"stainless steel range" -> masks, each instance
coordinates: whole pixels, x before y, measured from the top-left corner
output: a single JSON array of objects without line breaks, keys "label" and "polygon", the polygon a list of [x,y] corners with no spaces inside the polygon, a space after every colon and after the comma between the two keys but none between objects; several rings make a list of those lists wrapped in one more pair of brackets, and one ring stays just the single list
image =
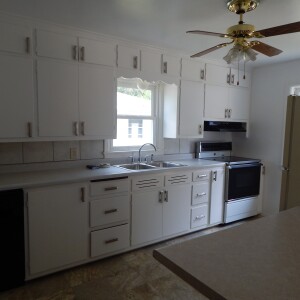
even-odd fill
[{"label": "stainless steel range", "polygon": [[232,142],[198,142],[196,145],[196,158],[224,162],[226,165],[225,188],[224,195],[225,195],[224,204],[224,223],[227,223],[255,215],[260,212],[259,196],[260,192],[261,167],[262,165],[259,159],[246,158],[242,157],[231,156],[232,146]]}]

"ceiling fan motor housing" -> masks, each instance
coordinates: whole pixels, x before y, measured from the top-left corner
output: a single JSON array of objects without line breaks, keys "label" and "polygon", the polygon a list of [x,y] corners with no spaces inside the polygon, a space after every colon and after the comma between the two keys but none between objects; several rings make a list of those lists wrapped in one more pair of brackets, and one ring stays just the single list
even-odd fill
[{"label": "ceiling fan motor housing", "polygon": [[253,25],[249,24],[240,24],[229,27],[227,30],[227,35],[230,37],[238,37],[249,38],[253,37],[253,33],[255,32],[255,28]]},{"label": "ceiling fan motor housing", "polygon": [[261,0],[231,0],[227,2],[227,7],[231,12],[235,12],[237,14],[243,14],[249,11],[251,11],[253,10],[259,5],[260,1]]}]

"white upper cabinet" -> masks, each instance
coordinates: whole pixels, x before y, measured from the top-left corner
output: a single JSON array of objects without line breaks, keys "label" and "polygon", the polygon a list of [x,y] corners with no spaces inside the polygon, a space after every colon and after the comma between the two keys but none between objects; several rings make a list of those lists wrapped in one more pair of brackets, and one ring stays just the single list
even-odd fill
[{"label": "white upper cabinet", "polygon": [[181,80],[180,97],[180,114],[179,131],[180,137],[184,137],[199,138],[203,137],[203,121],[204,99],[204,84],[200,82]]},{"label": "white upper cabinet", "polygon": [[230,85],[245,87],[250,87],[251,83],[251,76],[249,73],[242,71],[244,70],[239,70],[231,68],[230,73]]},{"label": "white upper cabinet", "polygon": [[176,56],[165,54],[163,54],[162,61],[162,74],[179,77],[180,75],[180,58]]},{"label": "white upper cabinet", "polygon": [[250,92],[248,88],[238,87],[229,87],[216,85],[207,83],[205,86],[205,108],[204,115],[205,119],[210,120],[238,121],[248,121],[249,115],[250,96]]},{"label": "white upper cabinet", "polygon": [[206,81],[210,83],[212,83],[224,85],[228,85],[230,82],[230,68],[227,67],[210,64],[206,64]]},{"label": "white upper cabinet", "polygon": [[60,59],[72,61],[79,61],[87,63],[99,64],[103,65],[114,66],[116,57],[116,47],[114,44],[106,42],[78,37],[74,35],[59,33],[42,30],[37,30],[37,45],[36,49],[38,57],[39,56]]},{"label": "white upper cabinet", "polygon": [[32,51],[32,29],[25,26],[14,25],[5,23],[0,23],[0,51],[6,51],[19,54],[30,54]]},{"label": "white upper cabinet", "polygon": [[[141,52],[141,69],[142,73],[144,73],[155,76],[159,76],[161,73],[161,65],[162,55],[159,51],[155,51],[151,49],[142,49]],[[152,78],[155,80],[155,77]]]},{"label": "white upper cabinet", "polygon": [[25,138],[33,136],[34,116],[34,101],[33,78],[33,62],[31,58],[22,56],[13,56],[1,54],[0,57],[0,97],[1,101],[0,118],[0,138]]},{"label": "white upper cabinet", "polygon": [[83,64],[79,66],[79,110],[80,130],[80,134],[84,136],[100,136],[103,138],[115,138],[116,134],[116,86],[114,77],[113,68],[109,67]]},{"label": "white upper cabinet", "polygon": [[38,85],[38,119],[39,129],[38,127],[39,136],[44,137],[67,137],[79,135],[78,128],[78,94],[77,90],[78,82],[78,74],[77,65],[72,63],[59,61],[39,60],[37,63]]},{"label": "white upper cabinet", "polygon": [[118,45],[118,57],[117,64],[118,68],[123,68],[136,71],[138,72],[140,69],[140,49],[136,47],[132,47],[120,45]]},{"label": "white upper cabinet", "polygon": [[196,81],[205,80],[205,63],[194,59],[189,59],[183,58],[182,60],[182,64],[181,75],[182,79],[184,79]]}]

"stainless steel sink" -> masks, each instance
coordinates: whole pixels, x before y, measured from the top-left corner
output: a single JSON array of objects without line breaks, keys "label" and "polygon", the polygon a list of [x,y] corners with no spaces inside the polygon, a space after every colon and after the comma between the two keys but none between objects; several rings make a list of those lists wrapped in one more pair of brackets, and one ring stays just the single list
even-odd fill
[{"label": "stainless steel sink", "polygon": [[133,163],[131,164],[124,164],[116,166],[119,167],[131,170],[140,170],[153,169],[156,167],[151,165],[139,163]]},{"label": "stainless steel sink", "polygon": [[161,161],[153,161],[155,162],[147,163],[147,165],[153,166],[159,168],[165,168],[180,167],[185,166],[187,165],[177,163]]}]

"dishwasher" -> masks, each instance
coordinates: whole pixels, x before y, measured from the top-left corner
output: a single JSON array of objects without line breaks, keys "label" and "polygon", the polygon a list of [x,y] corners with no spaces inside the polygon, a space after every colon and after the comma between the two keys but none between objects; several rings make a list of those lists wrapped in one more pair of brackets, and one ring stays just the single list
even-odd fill
[{"label": "dishwasher", "polygon": [[25,275],[25,257],[24,234],[24,197],[22,189],[17,189],[11,190],[0,191],[0,234],[1,238],[0,257],[2,257],[1,266],[1,270],[0,291],[4,291],[21,285],[24,283]]}]

